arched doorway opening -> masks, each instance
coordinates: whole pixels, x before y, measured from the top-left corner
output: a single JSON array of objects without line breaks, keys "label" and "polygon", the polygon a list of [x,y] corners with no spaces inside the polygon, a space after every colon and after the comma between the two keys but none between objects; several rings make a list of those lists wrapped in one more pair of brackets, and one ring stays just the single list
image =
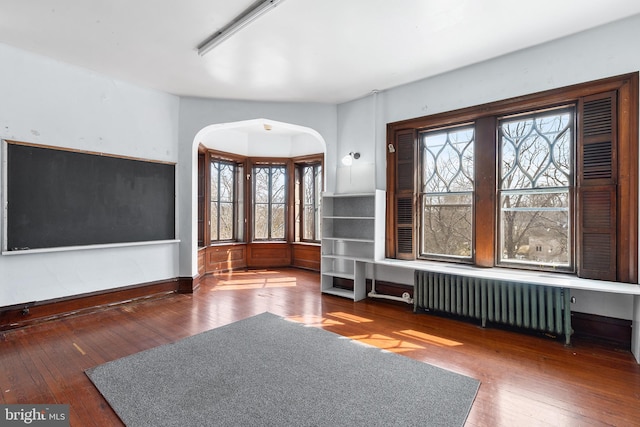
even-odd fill
[{"label": "arched doorway opening", "polygon": [[[319,245],[300,244],[302,240],[298,236],[300,209],[292,203],[298,188],[292,177],[298,173],[298,167],[304,167],[306,158],[320,159],[322,165],[326,152],[326,142],[318,132],[308,127],[266,119],[256,119],[236,122],[213,124],[198,131],[193,143],[194,167],[193,203],[196,207],[192,221],[193,243],[192,247],[193,261],[197,260],[197,270],[199,276],[216,271],[247,267],[266,267],[290,265],[319,269]],[[260,164],[260,171],[267,170],[270,163],[286,163],[289,176],[286,216],[287,231],[284,235],[273,235],[260,232],[255,219],[259,217],[252,203],[255,186],[250,182],[256,171],[256,165]],[[236,209],[241,212],[233,226],[234,230],[245,229],[244,234],[230,236],[222,231],[220,217],[216,212],[220,205],[202,200],[214,197],[215,191],[202,190],[211,183],[210,175],[217,166],[212,166],[210,159],[226,157],[224,161],[232,167],[236,161],[242,171],[233,173],[241,177],[239,187],[244,189],[245,198]],[[323,188],[324,177],[318,188]],[[246,177],[247,183],[241,183]]]}]

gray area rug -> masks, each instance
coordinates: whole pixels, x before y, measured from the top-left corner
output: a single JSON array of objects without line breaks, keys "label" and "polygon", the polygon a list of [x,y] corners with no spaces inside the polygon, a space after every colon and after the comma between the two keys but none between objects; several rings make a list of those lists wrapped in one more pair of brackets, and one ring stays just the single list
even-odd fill
[{"label": "gray area rug", "polygon": [[259,315],[89,369],[85,372],[127,426],[424,426],[463,426],[480,384],[477,380],[350,340],[328,331],[292,322],[270,313]]}]

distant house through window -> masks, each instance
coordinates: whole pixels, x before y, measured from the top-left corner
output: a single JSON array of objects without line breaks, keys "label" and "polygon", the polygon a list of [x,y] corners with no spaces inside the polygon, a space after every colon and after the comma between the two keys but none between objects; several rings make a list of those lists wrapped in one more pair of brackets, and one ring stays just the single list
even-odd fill
[{"label": "distant house through window", "polygon": [[[575,119],[574,107],[570,107],[509,118],[502,118],[498,125],[498,134],[500,155],[499,178],[499,262],[541,265],[573,271],[574,215],[572,197],[575,193],[574,185]],[[518,247],[531,247],[537,241],[536,254],[530,257],[528,252],[518,253]],[[552,249],[541,255],[543,245]]]},{"label": "distant house through window", "polygon": [[387,257],[402,259],[425,259],[439,261],[570,273],[587,278],[636,283],[638,276],[638,72],[488,104],[387,124],[393,150],[387,152]]}]

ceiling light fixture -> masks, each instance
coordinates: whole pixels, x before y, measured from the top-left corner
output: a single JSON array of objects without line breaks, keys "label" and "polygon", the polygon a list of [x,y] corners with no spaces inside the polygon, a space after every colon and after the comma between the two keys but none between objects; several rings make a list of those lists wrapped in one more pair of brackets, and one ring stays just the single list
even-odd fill
[{"label": "ceiling light fixture", "polygon": [[256,2],[230,22],[230,23],[214,34],[197,46],[198,54],[202,56],[223,42],[273,8],[274,8],[284,0],[261,0]]},{"label": "ceiling light fixture", "polygon": [[360,157],[360,153],[358,152],[350,152],[350,153],[344,156],[341,161],[342,161],[343,165],[347,166],[351,166],[353,162],[353,159],[359,159]]}]

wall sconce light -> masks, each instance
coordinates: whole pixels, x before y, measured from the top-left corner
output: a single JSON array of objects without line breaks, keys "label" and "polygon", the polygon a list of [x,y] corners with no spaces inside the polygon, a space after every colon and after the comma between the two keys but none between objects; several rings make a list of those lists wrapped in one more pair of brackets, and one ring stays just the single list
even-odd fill
[{"label": "wall sconce light", "polygon": [[347,166],[351,166],[353,162],[353,159],[359,159],[360,157],[360,153],[358,152],[350,152],[349,154],[345,155],[342,159],[342,161],[343,165]]}]

